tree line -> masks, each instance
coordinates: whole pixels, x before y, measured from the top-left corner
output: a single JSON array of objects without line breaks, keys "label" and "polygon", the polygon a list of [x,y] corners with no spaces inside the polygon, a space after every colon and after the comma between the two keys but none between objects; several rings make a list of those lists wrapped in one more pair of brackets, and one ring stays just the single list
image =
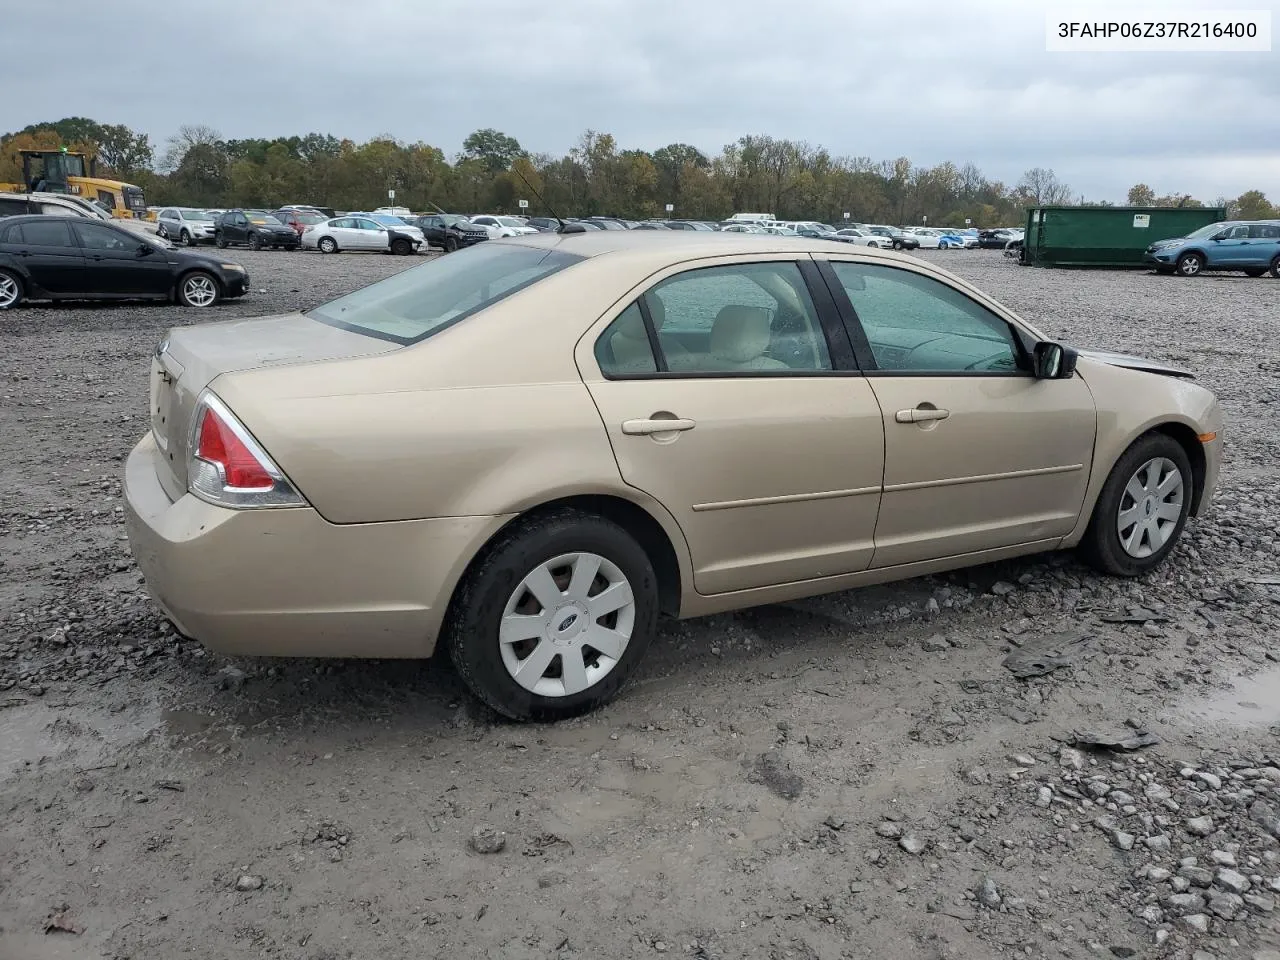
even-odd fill
[{"label": "tree line", "polygon": [[[1048,168],[1031,168],[1014,185],[987,178],[973,163],[920,166],[903,157],[890,161],[834,156],[822,146],[763,135],[745,135],[711,156],[690,145],[676,142],[651,151],[620,148],[612,135],[588,129],[564,156],[530,153],[513,137],[491,128],[475,130],[451,158],[440,147],[382,135],[361,143],[319,133],[272,138],[228,139],[210,126],[185,125],[157,151],[146,133],[78,117],[32,125],[0,138],[0,182],[21,181],[20,149],[78,149],[97,155],[100,173],[135,183],[144,189],[150,205],[271,208],[288,203],[310,203],[342,209],[369,209],[389,203],[388,191],[395,191],[394,205],[420,210],[518,212],[518,200],[528,200],[530,214],[553,210],[563,216],[612,215],[639,219],[662,216],[717,220],[739,211],[771,212],[781,219],[842,220],[847,211],[855,221],[989,226],[1021,224],[1026,206],[1049,204],[1112,205],[1078,196]],[[1255,219],[1280,216],[1262,192],[1253,189],[1236,198],[1218,197],[1211,205],[1228,207],[1228,216]],[[1183,193],[1160,194],[1141,182],[1127,191],[1129,205],[1203,206],[1203,202]]]}]

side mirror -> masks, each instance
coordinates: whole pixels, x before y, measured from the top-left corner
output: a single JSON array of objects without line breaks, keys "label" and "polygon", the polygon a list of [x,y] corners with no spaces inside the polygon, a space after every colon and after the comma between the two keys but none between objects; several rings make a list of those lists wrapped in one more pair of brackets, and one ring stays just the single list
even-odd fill
[{"label": "side mirror", "polygon": [[1076,351],[1054,342],[1045,341],[1036,344],[1033,353],[1033,374],[1038,379],[1068,379],[1074,374],[1078,355]]}]

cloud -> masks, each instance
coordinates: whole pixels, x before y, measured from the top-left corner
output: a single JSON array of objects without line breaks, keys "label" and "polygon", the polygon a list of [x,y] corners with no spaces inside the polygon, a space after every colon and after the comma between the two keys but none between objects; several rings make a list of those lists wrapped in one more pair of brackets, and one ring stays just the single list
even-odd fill
[{"label": "cloud", "polygon": [[[532,6],[523,0],[474,0],[466,4],[380,0],[221,0],[217,5],[163,4],[148,0],[102,0],[79,7],[73,24],[58,32],[55,47],[41,8],[17,6],[8,16],[0,79],[9,96],[7,118],[18,126],[74,114],[131,125],[161,141],[183,123],[207,123],[232,138],[318,131],[360,140],[383,133],[456,151],[474,128],[496,126],[532,150],[562,154],[587,127],[612,133],[621,146],[651,149],[681,140],[713,153],[742,134],[763,133],[824,145],[834,154],[889,159],[904,155],[921,164],[973,161],[990,177],[1014,183],[1029,166],[1046,166],[1091,199],[1122,199],[1129,185],[1141,179],[1162,192],[1187,191],[1207,200],[1257,187],[1280,199],[1280,65],[1275,54],[1052,54],[1044,50],[1044,6],[1011,0],[889,4],[876,0],[565,0]],[[1158,13],[1197,9],[1192,0],[1165,0]],[[1274,10],[1278,0],[1247,4]]]}]

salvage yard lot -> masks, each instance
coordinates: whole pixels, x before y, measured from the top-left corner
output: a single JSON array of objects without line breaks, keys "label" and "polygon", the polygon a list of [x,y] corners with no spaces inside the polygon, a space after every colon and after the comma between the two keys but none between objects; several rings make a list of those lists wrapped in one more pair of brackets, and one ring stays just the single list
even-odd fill
[{"label": "salvage yard lot", "polygon": [[[1251,955],[1280,947],[1280,768],[1280,453],[1279,282],[1224,275],[1185,281],[1136,272],[1052,271],[1018,267],[995,251],[924,252],[1066,343],[1145,355],[1191,368],[1220,396],[1226,415],[1226,460],[1216,505],[1153,576],[1137,583],[1101,578],[1063,554],[665,626],[624,696],[594,715],[552,727],[506,725],[472,702],[445,664],[224,660],[172,635],[143,593],[121,527],[120,474],[126,452],[146,429],[147,364],[166,327],[303,309],[420,262],[419,258],[235,251],[251,275],[251,294],[207,312],[154,305],[28,307],[0,318],[0,956],[124,958],[611,957],[924,958]],[[1009,652],[1066,633],[1071,665],[1021,681],[1000,663]],[[1148,728],[1162,742],[1128,754],[1059,749],[1075,730],[1120,735]],[[51,915],[80,931],[44,933]]]}]

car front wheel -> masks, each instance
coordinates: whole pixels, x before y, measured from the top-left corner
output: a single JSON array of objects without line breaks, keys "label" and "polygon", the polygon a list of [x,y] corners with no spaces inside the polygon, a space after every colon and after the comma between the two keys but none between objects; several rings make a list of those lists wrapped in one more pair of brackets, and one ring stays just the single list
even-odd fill
[{"label": "car front wheel", "polygon": [[528,519],[500,535],[468,573],[451,605],[444,638],[459,675],[481,700],[498,712],[514,720],[555,720],[586,712],[614,696],[645,651],[656,629],[658,602],[656,574],[644,550],[624,529],[603,518],[574,510],[562,510]]},{"label": "car front wheel", "polygon": [[221,293],[217,280],[211,275],[202,271],[194,271],[183,276],[178,284],[177,295],[179,303],[184,306],[193,307],[210,307],[216,305],[220,298]]},{"label": "car front wheel", "polygon": [[255,251],[260,249],[261,245],[261,240],[256,233],[250,233],[248,240],[248,245],[250,249]]},{"label": "car front wheel", "polygon": [[0,270],[0,310],[7,310],[15,307],[21,302],[23,295],[23,287],[21,279],[14,273],[4,270]]},{"label": "car front wheel", "polygon": [[1189,459],[1181,445],[1166,433],[1151,433],[1137,440],[1116,462],[1100,494],[1081,547],[1085,558],[1099,570],[1113,575],[1131,577],[1146,573],[1162,562],[1180,538],[1190,511],[1193,477]]},{"label": "car front wheel", "polygon": [[224,249],[229,245],[225,237],[222,233],[215,233],[215,246],[220,249]]},{"label": "car front wheel", "polygon": [[1194,252],[1184,254],[1178,258],[1176,265],[1176,269],[1179,275],[1186,277],[1191,277],[1198,276],[1204,268],[1205,262],[1203,256]]},{"label": "car front wheel", "polygon": [[1280,255],[1278,255],[1270,262],[1270,273],[1273,278],[1280,279]]}]

